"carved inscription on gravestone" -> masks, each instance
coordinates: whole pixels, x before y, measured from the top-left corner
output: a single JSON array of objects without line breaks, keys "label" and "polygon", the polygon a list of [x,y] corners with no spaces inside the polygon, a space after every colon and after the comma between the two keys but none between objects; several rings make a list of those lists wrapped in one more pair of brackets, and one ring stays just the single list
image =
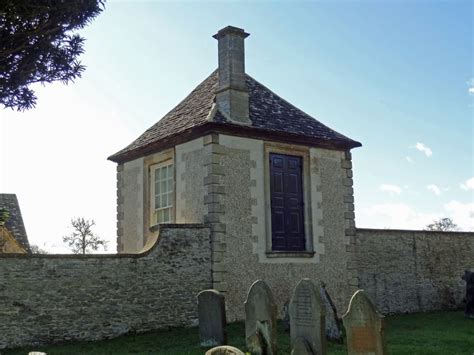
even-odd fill
[{"label": "carved inscription on gravestone", "polygon": [[319,291],[319,284],[317,288],[309,279],[302,279],[295,288],[290,303],[290,329],[292,348],[296,345],[296,340],[300,338],[305,340],[313,353],[318,354],[326,354],[325,317],[325,307],[322,302]]},{"label": "carved inscription on gravestone", "polygon": [[343,316],[343,323],[346,330],[348,353],[350,355],[382,355],[386,353],[384,334],[384,324],[383,317],[377,311],[375,307],[363,290],[358,290],[351,298],[348,311]]},{"label": "carved inscription on gravestone", "polygon": [[311,311],[311,296],[309,287],[301,287],[296,294],[293,300],[295,309],[294,323],[298,326],[303,326],[303,327],[312,325],[314,321],[314,317]]}]

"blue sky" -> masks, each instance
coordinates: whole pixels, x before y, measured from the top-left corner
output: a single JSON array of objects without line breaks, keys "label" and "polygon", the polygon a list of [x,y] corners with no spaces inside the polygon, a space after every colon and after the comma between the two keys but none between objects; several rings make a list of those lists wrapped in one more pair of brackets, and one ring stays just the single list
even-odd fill
[{"label": "blue sky", "polygon": [[435,218],[450,216],[464,229],[474,229],[474,165],[473,126],[474,90],[473,3],[469,1],[438,2],[434,1],[258,2],[117,2],[109,1],[104,12],[90,25],[80,32],[88,39],[82,61],[88,67],[82,78],[69,86],[58,84],[37,87],[38,107],[24,114],[2,109],[0,116],[2,173],[0,177],[0,191],[18,193],[30,241],[53,251],[62,251],[61,236],[68,232],[69,219],[75,215],[96,219],[98,232],[110,241],[110,250],[115,250],[115,165],[105,158],[128,144],[172,108],[217,67],[217,43],[211,36],[228,24],[243,28],[252,35],[246,39],[246,72],[290,102],[332,128],[364,144],[353,151],[357,227],[420,229]]}]

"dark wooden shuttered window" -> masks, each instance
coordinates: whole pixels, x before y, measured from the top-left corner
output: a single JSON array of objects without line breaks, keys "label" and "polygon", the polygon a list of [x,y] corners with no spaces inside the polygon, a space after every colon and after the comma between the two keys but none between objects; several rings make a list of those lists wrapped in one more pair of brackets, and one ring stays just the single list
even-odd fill
[{"label": "dark wooden shuttered window", "polygon": [[302,184],[302,157],[279,154],[270,153],[270,180],[271,202],[272,251],[305,251],[304,223],[304,210]]}]

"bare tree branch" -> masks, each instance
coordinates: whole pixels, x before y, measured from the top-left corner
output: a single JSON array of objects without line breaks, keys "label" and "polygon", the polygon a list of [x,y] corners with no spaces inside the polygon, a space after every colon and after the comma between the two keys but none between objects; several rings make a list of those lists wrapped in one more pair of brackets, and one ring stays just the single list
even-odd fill
[{"label": "bare tree branch", "polygon": [[97,251],[100,246],[107,250],[107,241],[102,239],[92,231],[92,227],[95,226],[95,220],[88,220],[81,217],[71,219],[71,225],[73,229],[71,234],[63,237],[63,242],[67,243],[68,245],[75,254],[83,254],[90,253],[92,249],[92,251]]},{"label": "bare tree branch", "polygon": [[425,227],[425,230],[430,231],[458,231],[459,229],[458,225],[454,223],[454,221],[450,218],[441,218],[437,221],[433,221],[433,223],[429,224]]}]

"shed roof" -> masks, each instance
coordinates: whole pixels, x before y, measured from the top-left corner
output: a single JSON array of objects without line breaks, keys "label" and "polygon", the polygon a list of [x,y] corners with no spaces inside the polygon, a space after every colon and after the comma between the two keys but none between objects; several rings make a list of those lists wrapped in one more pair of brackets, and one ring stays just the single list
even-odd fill
[{"label": "shed roof", "polygon": [[182,101],[155,124],[148,129],[128,146],[108,158],[113,161],[120,162],[127,161],[180,142],[180,135],[183,141],[201,135],[208,131],[217,131],[233,133],[254,137],[274,138],[294,143],[340,149],[349,149],[361,146],[360,143],[345,136],[328,127],[294,106],[248,75],[246,75],[246,83],[249,93],[249,117],[251,122],[250,126],[239,125],[229,120],[221,114],[215,105],[215,94],[218,84],[218,71],[216,70],[201,83]]}]

